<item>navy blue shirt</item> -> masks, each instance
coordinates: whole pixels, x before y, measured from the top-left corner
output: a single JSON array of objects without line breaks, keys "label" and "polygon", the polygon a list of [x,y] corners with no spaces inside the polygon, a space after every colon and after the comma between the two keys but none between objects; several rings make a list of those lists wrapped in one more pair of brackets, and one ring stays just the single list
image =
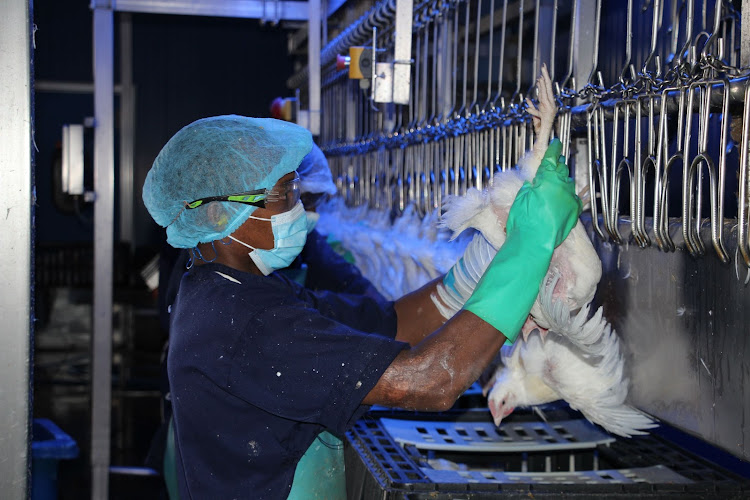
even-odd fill
[{"label": "navy blue shirt", "polygon": [[309,291],[277,274],[266,277],[245,273],[220,265],[194,266],[182,279],[177,299],[172,307],[168,370],[174,416],[177,472],[181,499],[277,499],[287,498],[298,461],[322,429],[340,435],[369,408],[360,404],[405,344],[395,340],[396,314],[393,305],[361,296]]}]

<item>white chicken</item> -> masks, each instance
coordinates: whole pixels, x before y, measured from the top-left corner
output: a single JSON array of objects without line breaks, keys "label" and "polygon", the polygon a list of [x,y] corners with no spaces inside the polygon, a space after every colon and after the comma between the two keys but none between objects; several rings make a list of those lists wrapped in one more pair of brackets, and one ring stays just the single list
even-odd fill
[{"label": "white chicken", "polygon": [[658,426],[651,418],[624,403],[628,392],[628,379],[623,376],[624,363],[616,334],[606,322],[599,341],[602,345],[603,356],[583,354],[563,336],[552,333],[542,340],[541,335],[535,332],[530,335],[526,342],[517,342],[511,346],[504,346],[501,351],[502,366],[495,372],[493,385],[488,398],[488,405],[496,426],[517,407],[528,407],[563,399],[574,409],[578,410],[590,421],[600,425],[609,432],[626,437],[645,434],[644,430]]},{"label": "white chicken", "polygon": [[[548,273],[541,286],[542,291],[532,307],[529,318],[522,328],[524,342],[516,342],[513,347],[504,347],[501,355],[504,365],[496,371],[487,387],[491,387],[488,404],[497,425],[517,406],[531,406],[563,399],[593,422],[616,434],[627,436],[637,434],[656,425],[649,417],[624,404],[628,391],[628,381],[625,377],[619,339],[603,317],[601,308],[589,319],[590,305],[602,274],[601,262],[580,220],[566,239],[554,252]],[[550,78],[544,66],[537,84],[539,92],[539,109],[528,99],[528,112],[533,116],[536,135],[534,147],[520,162],[517,170],[496,173],[492,187],[482,192],[472,188],[464,197],[453,197],[448,200],[442,224],[453,231],[455,236],[470,227],[480,231],[466,249],[472,255],[464,260],[471,263],[457,269],[455,286],[461,297],[441,285],[432,300],[447,318],[463,306],[461,299],[469,296],[497,251],[505,241],[505,224],[514,199],[524,182],[533,179],[545,153],[556,114],[556,109]]]},{"label": "white chicken", "polygon": [[[479,277],[506,239],[505,226],[510,209],[517,193],[525,181],[531,181],[536,174],[548,145],[557,109],[547,68],[542,67],[542,75],[537,82],[539,93],[539,108],[527,99],[529,113],[533,116],[536,135],[534,146],[520,161],[517,169],[495,173],[493,185],[485,191],[470,188],[465,196],[448,198],[441,224],[454,232],[454,237],[470,227],[476,229],[493,248],[479,251],[486,258],[478,265]],[[564,302],[568,311],[561,311],[559,306],[554,308],[552,302],[542,303],[538,298],[532,306],[530,316],[522,330],[524,339],[538,327],[544,336],[549,328],[565,335],[575,344],[584,350],[597,349],[594,339],[599,332],[581,329],[581,318],[585,319],[588,314],[588,305],[593,298],[602,273],[601,264],[580,220],[562,243],[554,252],[546,282],[554,275],[560,276],[551,298]],[[449,317],[464,305],[453,301],[444,287],[439,287],[437,296],[432,298],[436,304]],[[487,245],[477,236],[473,245],[478,247]],[[473,291],[476,281],[470,280],[469,286]],[[570,314],[580,309],[579,317]]]}]

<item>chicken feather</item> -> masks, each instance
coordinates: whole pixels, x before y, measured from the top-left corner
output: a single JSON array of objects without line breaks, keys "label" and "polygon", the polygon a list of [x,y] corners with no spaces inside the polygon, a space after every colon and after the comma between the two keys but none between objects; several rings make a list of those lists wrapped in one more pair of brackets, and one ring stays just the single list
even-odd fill
[{"label": "chicken feather", "polygon": [[528,407],[563,399],[574,409],[579,411],[590,421],[601,426],[611,433],[626,437],[645,434],[644,430],[658,426],[649,416],[625,404],[629,381],[624,375],[624,360],[619,348],[619,341],[615,332],[607,323],[598,341],[602,343],[602,357],[581,353],[563,335],[549,334],[544,341],[538,333],[532,333],[526,341],[502,348],[501,357],[503,365],[497,370],[488,399],[488,405],[497,425],[517,407]]}]

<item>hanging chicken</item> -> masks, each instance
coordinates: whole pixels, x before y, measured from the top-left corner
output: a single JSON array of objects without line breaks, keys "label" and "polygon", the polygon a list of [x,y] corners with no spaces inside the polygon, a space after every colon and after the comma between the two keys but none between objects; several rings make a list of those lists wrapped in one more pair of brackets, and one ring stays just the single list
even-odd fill
[{"label": "hanging chicken", "polygon": [[[623,361],[618,337],[603,317],[601,308],[589,319],[590,304],[601,276],[601,263],[580,221],[555,251],[540,293],[522,330],[524,342],[517,341],[513,346],[505,346],[501,352],[502,364],[490,381],[488,405],[497,425],[518,406],[531,406],[563,399],[589,419],[616,434],[627,436],[637,434],[656,425],[649,417],[624,404],[628,390],[628,382],[623,373]],[[505,242],[505,223],[518,190],[535,176],[548,144],[556,112],[548,70],[544,66],[537,85],[539,92],[539,109],[528,99],[528,111],[533,117],[536,140],[533,148],[519,163],[518,169],[496,173],[493,185],[484,192],[471,188],[464,197],[453,197],[447,201],[443,224],[457,235],[469,227],[479,231],[467,247],[462,262],[454,267],[452,286],[440,285],[433,301],[447,319],[463,306],[498,249]]]},{"label": "hanging chicken", "polygon": [[[547,149],[557,109],[547,68],[543,67],[537,86],[539,90],[539,109],[527,98],[528,111],[533,117],[536,139],[532,150],[521,159],[517,169],[495,173],[493,185],[483,192],[471,187],[463,197],[450,197],[446,202],[441,225],[453,231],[454,237],[466,229],[473,228],[480,232],[469,245],[469,254],[477,259],[465,259],[470,265],[465,274],[457,276],[458,286],[465,288],[459,293],[441,285],[433,300],[445,318],[450,318],[461,308],[499,247],[504,243],[507,217],[516,195],[525,181],[532,181]],[[522,328],[524,340],[532,330],[539,328],[543,337],[550,328],[569,337],[573,343],[584,349],[597,349],[595,339],[600,332],[580,328],[581,318],[588,316],[588,305],[593,298],[601,275],[601,263],[580,221],[566,239],[554,252],[545,284],[555,275],[560,276],[551,297],[565,304],[568,309],[564,315],[554,308],[552,303],[542,304],[538,298],[532,307],[529,319]],[[578,310],[580,316],[571,315]]]}]

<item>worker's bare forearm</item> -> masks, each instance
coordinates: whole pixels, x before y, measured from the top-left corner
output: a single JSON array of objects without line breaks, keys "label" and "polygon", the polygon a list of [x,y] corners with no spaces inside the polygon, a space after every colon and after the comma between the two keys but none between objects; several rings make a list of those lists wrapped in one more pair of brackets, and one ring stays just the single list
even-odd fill
[{"label": "worker's bare forearm", "polygon": [[443,325],[444,319],[430,298],[431,294],[437,293],[436,288],[443,278],[442,276],[424,285],[419,289],[404,296],[395,303],[398,321],[396,339],[408,343],[414,347],[426,337]]},{"label": "worker's bare forearm", "polygon": [[437,331],[410,349],[400,353],[382,376],[378,383],[364,400],[364,404],[377,404],[417,410],[440,411],[449,409],[460,395],[477,379],[504,343],[505,337],[493,327],[470,312],[462,310]]}]

